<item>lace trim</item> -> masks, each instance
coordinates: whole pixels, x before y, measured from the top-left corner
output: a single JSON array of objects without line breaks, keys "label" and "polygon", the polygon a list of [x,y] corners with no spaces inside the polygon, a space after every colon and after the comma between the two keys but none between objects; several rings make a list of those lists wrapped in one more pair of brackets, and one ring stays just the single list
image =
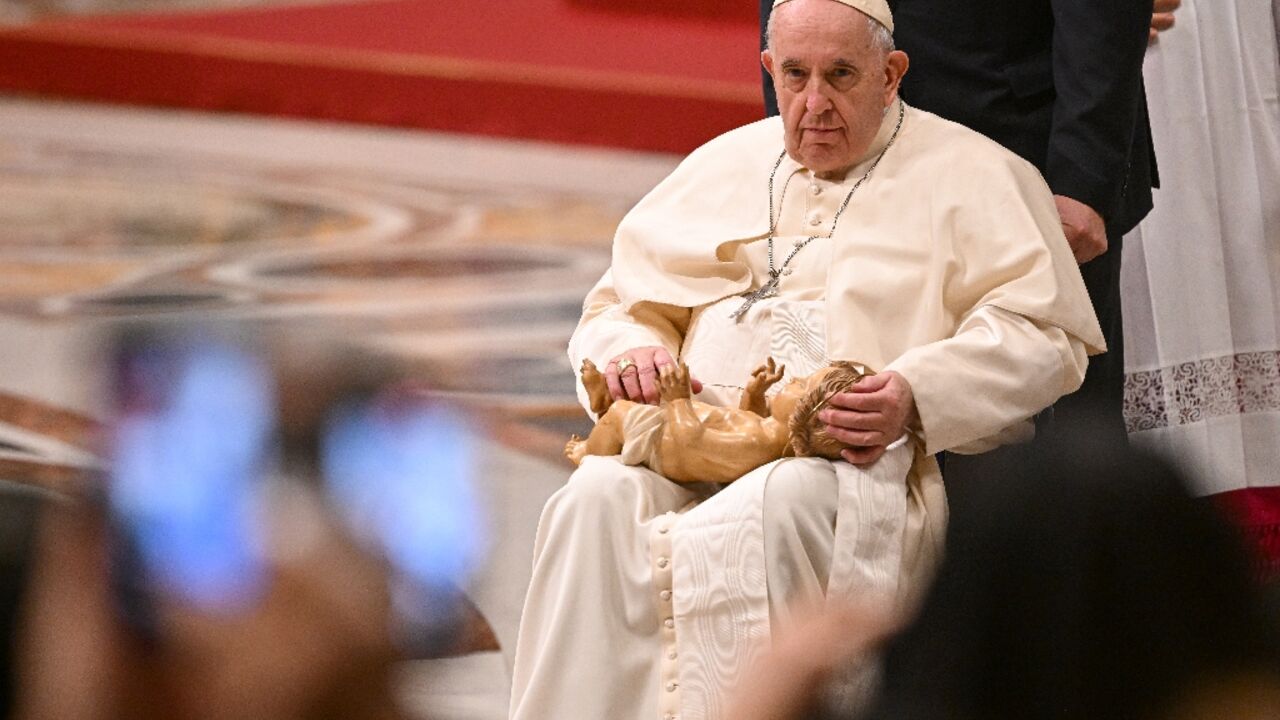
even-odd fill
[{"label": "lace trim", "polygon": [[1127,429],[1131,433],[1171,426],[1185,425],[1218,417],[1255,413],[1280,411],[1280,350],[1232,355],[1188,362],[1154,370],[1131,373],[1126,376],[1124,407]]}]

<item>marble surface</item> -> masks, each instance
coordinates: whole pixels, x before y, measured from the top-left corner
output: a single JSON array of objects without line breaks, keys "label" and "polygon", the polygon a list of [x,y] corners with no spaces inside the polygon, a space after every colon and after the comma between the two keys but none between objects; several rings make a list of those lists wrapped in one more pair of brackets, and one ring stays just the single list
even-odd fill
[{"label": "marble surface", "polygon": [[130,13],[195,11],[293,4],[316,4],[327,0],[0,0],[0,24],[19,24],[70,16]]},{"label": "marble surface", "polygon": [[493,438],[478,476],[493,535],[488,560],[467,592],[494,631],[502,650],[405,667],[405,700],[426,717],[503,718],[511,658],[540,505],[568,477],[569,467],[559,454],[567,434],[588,426],[573,397],[573,373],[563,352],[584,295],[607,265],[610,236],[622,214],[676,164],[674,157],[333,125],[0,98],[0,338],[0,473],[7,479],[61,492],[77,493],[102,465],[95,436],[104,412],[101,343],[122,325],[142,319],[163,323],[240,321],[264,334],[305,331],[334,344],[380,353],[411,367],[436,390],[473,407]]}]

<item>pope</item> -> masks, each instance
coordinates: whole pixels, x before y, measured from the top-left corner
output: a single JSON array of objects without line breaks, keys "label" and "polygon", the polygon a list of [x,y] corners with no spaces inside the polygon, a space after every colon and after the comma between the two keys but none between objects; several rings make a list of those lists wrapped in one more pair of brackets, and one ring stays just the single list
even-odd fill
[{"label": "pope", "polygon": [[794,380],[841,361],[877,370],[831,398],[816,416],[840,445],[840,459],[793,457],[766,463],[728,484],[680,483],[621,457],[588,455],[543,510],[535,542],[533,574],[522,617],[513,676],[512,717],[600,719],[723,718],[725,698],[777,627],[793,622],[793,608],[851,596],[881,594],[908,608],[928,579],[942,542],[947,507],[934,454],[942,450],[974,451],[1029,438],[1032,416],[1081,384],[1088,357],[1105,346],[1048,187],[1033,166],[974,131],[905,105],[896,93],[910,60],[893,46],[893,20],[886,0],[778,0],[761,60],[775,81],[781,115],[730,131],[695,151],[623,218],[614,239],[611,268],[590,292],[568,350],[574,368],[589,360],[601,369],[610,398],[646,406],[659,403],[661,375],[685,364],[697,401],[733,408],[755,368],[774,357]]}]

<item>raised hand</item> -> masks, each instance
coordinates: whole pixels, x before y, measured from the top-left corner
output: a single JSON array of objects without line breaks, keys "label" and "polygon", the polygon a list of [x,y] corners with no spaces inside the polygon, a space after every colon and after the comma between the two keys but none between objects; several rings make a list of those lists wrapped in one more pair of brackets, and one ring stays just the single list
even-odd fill
[{"label": "raised hand", "polygon": [[[675,363],[668,350],[659,346],[646,346],[632,349],[620,354],[608,362],[605,371],[605,378],[610,393],[614,399],[624,399],[649,404],[657,404],[661,398],[658,383],[658,371],[662,366],[674,367]],[[701,392],[702,384],[695,379],[689,378],[693,393]]]},{"label": "raised hand", "polygon": [[782,379],[785,371],[785,365],[776,365],[773,358],[769,356],[765,365],[760,366],[752,373],[752,377],[748,387],[758,384],[762,389],[766,389]]},{"label": "raised hand", "polygon": [[768,357],[766,365],[762,365],[754,370],[745,388],[739,405],[740,409],[751,411],[763,417],[768,415],[768,408],[765,396],[766,391],[783,377],[785,370],[785,365],[776,365],[772,357]]},{"label": "raised hand", "polygon": [[678,366],[664,365],[659,368],[659,377],[658,381],[660,397],[663,402],[668,402],[679,399],[686,399],[691,397],[691,385],[688,367],[682,363]]}]

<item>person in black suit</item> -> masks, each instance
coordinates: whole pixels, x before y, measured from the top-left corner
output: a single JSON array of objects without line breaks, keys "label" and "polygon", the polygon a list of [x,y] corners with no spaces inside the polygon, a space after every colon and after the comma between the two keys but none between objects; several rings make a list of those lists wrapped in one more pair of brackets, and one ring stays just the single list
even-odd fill
[{"label": "person in black suit", "polygon": [[[1108,345],[1108,352],[1092,358],[1082,388],[1055,404],[1053,415],[1061,422],[1086,416],[1105,425],[1115,442],[1125,442],[1123,414],[1124,371],[1122,323],[1119,283],[1122,236],[1149,212],[1157,176],[1142,79],[1142,65],[1152,21],[1153,0],[889,0],[895,21],[894,43],[910,57],[910,69],[902,82],[901,95],[908,103],[981,132],[1037,166],[1054,192],[1065,234],[1078,262]],[[985,472],[983,456],[947,455],[943,468],[950,490]],[[764,46],[768,17],[774,0],[761,0],[761,42]],[[767,114],[776,114],[773,87],[766,73],[764,91]]]},{"label": "person in black suit", "polygon": [[[948,530],[948,551],[913,620],[875,603],[817,608],[772,639],[768,653],[742,682],[734,720],[845,720],[1131,720],[1135,718],[1269,720],[1280,716],[1280,615],[1265,588],[1255,584],[1243,539],[1218,508],[1192,496],[1185,478],[1159,459],[1098,438],[1089,426],[1045,441],[1043,463],[1008,455],[978,495],[980,521],[964,536]],[[834,707],[819,689],[833,678],[841,680],[847,660],[862,660],[884,647],[881,684],[862,713],[844,705]]]}]

